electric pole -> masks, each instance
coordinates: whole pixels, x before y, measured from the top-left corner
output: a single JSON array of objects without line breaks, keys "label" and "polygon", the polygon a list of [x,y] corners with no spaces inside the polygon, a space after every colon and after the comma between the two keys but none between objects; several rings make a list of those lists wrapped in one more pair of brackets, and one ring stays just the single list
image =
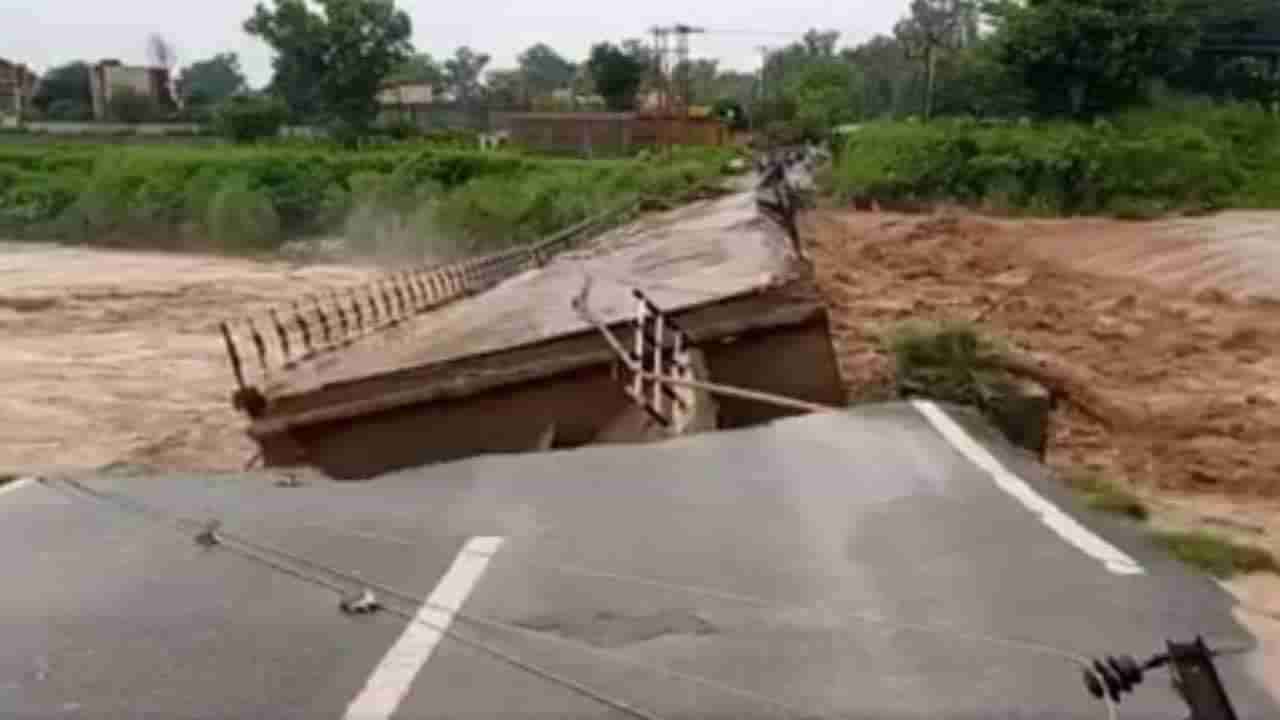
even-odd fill
[{"label": "electric pole", "polygon": [[760,73],[760,100],[763,101],[767,98],[767,82],[768,64],[771,48],[765,45],[761,45],[756,48],[761,54],[762,62]]},{"label": "electric pole", "polygon": [[[677,99],[681,101],[687,118],[691,91],[690,42],[689,35],[706,33],[706,29],[681,23],[666,27],[655,27],[650,30],[654,38],[655,70],[661,89],[661,107],[668,115],[673,110]],[[675,72],[683,72],[678,89],[679,97],[677,98],[672,77]],[[669,43],[672,35],[676,37],[675,48]]]}]

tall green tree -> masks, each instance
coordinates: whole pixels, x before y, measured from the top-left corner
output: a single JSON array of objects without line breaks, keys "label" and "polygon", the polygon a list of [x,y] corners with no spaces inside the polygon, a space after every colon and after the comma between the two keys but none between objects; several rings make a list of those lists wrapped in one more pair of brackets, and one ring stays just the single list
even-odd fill
[{"label": "tall green tree", "polygon": [[1194,20],[1201,39],[1191,63],[1169,78],[1170,84],[1180,91],[1225,98],[1265,100],[1270,91],[1266,89],[1268,82],[1280,79],[1275,65],[1280,48],[1280,4],[1272,0],[1184,0],[1184,9]]},{"label": "tall green tree", "polygon": [[485,68],[491,60],[489,54],[479,53],[466,46],[458,47],[453,57],[445,61],[444,68],[446,84],[458,102],[470,104],[480,100],[484,90],[481,80]]},{"label": "tall green tree", "polygon": [[519,67],[526,90],[533,95],[546,95],[560,89],[566,88],[572,83],[576,69],[575,65],[560,55],[546,44],[538,43],[525,50],[518,58]]},{"label": "tall green tree", "polygon": [[253,16],[245,24],[245,31],[269,43],[276,52],[274,89],[281,94],[296,115],[318,110],[334,122],[343,134],[356,137],[366,132],[378,115],[377,93],[384,79],[411,55],[411,21],[406,13],[397,9],[393,0],[313,0],[321,12],[313,12],[304,0],[273,0],[273,9],[258,3]]},{"label": "tall green tree", "polygon": [[855,47],[842,51],[842,56],[857,67],[863,75],[863,108],[866,118],[890,118],[920,114],[923,110],[923,75],[919,64],[909,58],[908,52],[896,38],[885,35],[876,35]]},{"label": "tall green tree", "polygon": [[273,75],[268,90],[283,100],[294,119],[300,121],[314,119],[321,115],[323,102],[320,90],[320,79],[326,70],[326,18],[310,11],[304,0],[274,0],[273,9],[258,3],[252,17],[244,23],[244,29],[249,34],[260,38],[273,48],[275,54],[272,61]]},{"label": "tall green tree", "polygon": [[[49,113],[55,109],[68,117],[60,117],[56,119],[87,119],[92,117],[92,96],[90,80],[90,66],[81,60],[50,69],[42,78],[32,103],[43,112]],[[85,117],[71,117],[81,115]]]},{"label": "tall green tree", "polygon": [[725,71],[717,74],[713,83],[712,94],[715,100],[730,99],[743,108],[749,107],[755,98],[758,86],[758,79],[754,73],[731,71]]},{"label": "tall green tree", "polygon": [[815,28],[806,32],[802,38],[802,43],[807,55],[811,57],[831,57],[835,55],[840,33],[834,30],[820,31]]},{"label": "tall green tree", "polygon": [[628,52],[623,48],[605,41],[592,47],[587,65],[597,91],[604,99],[607,107],[614,111],[624,111],[634,108],[637,93],[649,68],[638,52]]},{"label": "tall green tree", "polygon": [[933,115],[938,61],[943,52],[963,46],[966,37],[967,23],[973,15],[974,7],[972,0],[912,0],[909,15],[897,23],[894,29],[895,38],[910,56],[920,61],[924,75],[923,115],[927,119]]},{"label": "tall green tree", "polygon": [[506,70],[492,70],[486,75],[487,85],[487,101],[494,107],[506,109],[523,109],[529,106],[530,93],[526,85],[526,77],[524,73],[516,68]]},{"label": "tall green tree", "polygon": [[685,62],[678,63],[672,70],[673,82],[679,91],[688,95],[690,104],[699,105],[708,105],[718,99],[716,91],[716,82],[718,75],[718,60],[703,58],[696,58]]},{"label": "tall green tree", "polygon": [[247,80],[241,69],[237,53],[220,53],[208,59],[192,63],[181,71],[178,81],[188,105],[197,106],[206,106],[219,103],[230,97],[247,90]]},{"label": "tall green tree", "polygon": [[1184,9],[1184,0],[1039,0],[1029,3],[1002,0],[989,8],[996,30],[994,38],[996,59],[1021,79],[1032,96],[1035,110],[1045,115],[1089,116],[1140,102],[1150,78],[1167,75],[1183,66],[1189,59],[1199,39],[1194,17]]},{"label": "tall green tree", "polygon": [[789,79],[784,91],[795,107],[794,124],[804,135],[815,138],[820,137],[838,125],[858,120],[862,113],[861,103],[863,95],[862,77],[855,66],[841,58],[831,55],[815,58],[797,72]]},{"label": "tall green tree", "polygon": [[836,45],[839,39],[839,32],[832,30],[821,31],[815,28],[808,31],[801,40],[767,54],[762,72],[762,95],[768,98],[777,99],[794,75],[816,59],[834,56]]}]

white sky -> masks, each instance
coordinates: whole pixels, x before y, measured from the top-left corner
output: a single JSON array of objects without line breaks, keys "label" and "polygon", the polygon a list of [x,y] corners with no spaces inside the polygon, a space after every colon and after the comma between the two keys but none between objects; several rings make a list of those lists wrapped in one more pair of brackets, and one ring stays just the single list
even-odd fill
[{"label": "white sky", "polygon": [[[655,24],[668,25],[678,22],[735,32],[696,36],[693,41],[693,56],[720,58],[722,67],[753,70],[759,63],[758,45],[785,45],[812,27],[841,30],[841,44],[852,44],[878,32],[888,32],[909,0],[791,0],[770,0],[759,2],[652,0],[633,5],[625,0],[548,0],[517,2],[506,0],[468,0],[460,3],[435,0],[396,0],[413,18],[415,47],[441,58],[463,44],[494,56],[489,69],[514,66],[517,53],[537,42],[545,42],[573,61],[583,59],[591,43],[643,36]],[[158,31],[175,45],[182,65],[224,51],[237,51],[253,86],[262,86],[270,77],[270,53],[264,45],[242,33],[242,22],[251,14],[255,0],[0,0],[0,57],[30,65],[39,72],[68,60],[118,58],[128,63],[145,62],[147,35]]]}]

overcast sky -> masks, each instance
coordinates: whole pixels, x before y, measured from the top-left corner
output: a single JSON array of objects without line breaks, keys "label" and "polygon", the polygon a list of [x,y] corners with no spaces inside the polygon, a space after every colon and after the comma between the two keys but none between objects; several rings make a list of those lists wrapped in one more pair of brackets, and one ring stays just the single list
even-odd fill
[{"label": "overcast sky", "polygon": [[[583,58],[592,42],[644,36],[648,27],[682,22],[722,31],[693,38],[694,55],[719,58],[723,67],[754,69],[759,63],[758,45],[785,45],[812,27],[838,29],[842,44],[851,44],[878,32],[888,32],[909,0],[790,0],[747,1],[709,0],[694,4],[685,0],[545,0],[518,2],[511,0],[396,0],[412,16],[415,47],[441,58],[463,44],[494,56],[489,69],[514,66],[517,53],[537,42],[545,42],[573,61]],[[256,0],[0,0],[0,57],[28,64],[38,71],[76,59],[118,58],[130,64],[146,61],[146,36],[157,31],[173,42],[182,65],[224,51],[237,52],[253,86],[263,86],[270,77],[270,53],[264,45],[242,33],[242,21],[250,15]]]}]

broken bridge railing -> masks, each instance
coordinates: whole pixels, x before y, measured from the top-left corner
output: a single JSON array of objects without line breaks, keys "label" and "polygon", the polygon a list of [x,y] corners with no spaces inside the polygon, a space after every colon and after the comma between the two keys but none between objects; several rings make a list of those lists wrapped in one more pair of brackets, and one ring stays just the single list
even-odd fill
[{"label": "broken bridge railing", "polygon": [[[694,398],[692,389],[663,382],[657,378],[693,379],[693,372],[689,338],[684,331],[639,289],[633,289],[634,307],[634,321],[632,325],[632,347],[629,352],[631,362],[624,371],[629,377],[625,385],[627,395],[662,427],[679,430],[691,413]],[[628,371],[632,366],[648,374]]]},{"label": "broken bridge railing", "polygon": [[592,279],[588,276],[581,292],[572,300],[572,306],[579,316],[598,331],[620,361],[625,393],[660,426],[672,434],[684,432],[694,416],[695,391],[771,405],[795,411],[808,413],[833,411],[837,408],[770,393],[700,380],[694,371],[692,339],[684,331],[639,289],[632,289],[635,306],[633,320],[629,322],[631,348],[590,307]]},{"label": "broken bridge railing", "polygon": [[410,319],[470,295],[477,294],[527,270],[546,265],[553,257],[612,219],[632,211],[638,204],[630,203],[597,214],[536,243],[493,254],[440,265],[424,266],[386,273],[366,283],[350,287],[311,292],[289,303],[219,324],[238,390],[234,403],[254,415],[264,402],[259,393],[253,393],[248,373],[250,364],[257,367],[259,377],[265,381],[275,371],[292,369],[301,363],[347,347],[364,337],[401,325]]}]

